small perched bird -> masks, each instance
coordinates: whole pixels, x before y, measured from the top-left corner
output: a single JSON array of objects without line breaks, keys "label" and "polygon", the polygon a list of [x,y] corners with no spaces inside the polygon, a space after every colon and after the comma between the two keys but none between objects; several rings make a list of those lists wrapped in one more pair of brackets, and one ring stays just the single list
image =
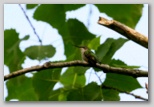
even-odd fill
[{"label": "small perched bird", "polygon": [[88,47],[84,46],[78,46],[74,45],[79,48],[80,48],[81,52],[82,59],[90,64],[95,65],[96,63],[100,63],[100,62],[96,56]]}]

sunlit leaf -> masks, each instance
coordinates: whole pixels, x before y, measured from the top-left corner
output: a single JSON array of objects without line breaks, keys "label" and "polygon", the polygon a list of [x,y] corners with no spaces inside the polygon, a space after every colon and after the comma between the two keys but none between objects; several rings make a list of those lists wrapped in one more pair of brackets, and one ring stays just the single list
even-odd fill
[{"label": "sunlit leaf", "polygon": [[51,45],[47,45],[43,46],[31,46],[27,48],[26,49],[24,53],[29,57],[29,58],[34,59],[42,60],[43,59],[52,57],[55,53],[55,48]]},{"label": "sunlit leaf", "polygon": [[50,101],[67,101],[67,91],[65,89],[61,88],[56,90],[51,91],[49,98]]},{"label": "sunlit leaf", "polygon": [[72,88],[76,88],[83,87],[85,85],[86,79],[85,81],[85,76],[83,75],[79,75],[75,72],[74,71],[75,68],[71,67],[72,68],[68,68],[64,74],[60,77],[60,81],[64,86],[64,87],[69,89]]},{"label": "sunlit leaf", "polygon": [[88,47],[92,49],[96,50],[100,44],[100,36],[98,37],[93,39],[89,42]]}]

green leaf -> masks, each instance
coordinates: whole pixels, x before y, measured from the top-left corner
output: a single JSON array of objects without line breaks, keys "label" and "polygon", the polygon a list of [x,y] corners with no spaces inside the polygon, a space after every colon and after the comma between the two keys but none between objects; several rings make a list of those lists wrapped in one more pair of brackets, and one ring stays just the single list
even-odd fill
[{"label": "green leaf", "polygon": [[28,40],[30,36],[28,35],[25,36],[25,37],[20,40]]},{"label": "green leaf", "polygon": [[[38,20],[44,21],[48,23],[52,26],[59,29],[59,28],[63,28],[64,25],[65,27],[66,13],[65,15],[66,11],[79,8],[85,5],[81,4],[77,4],[79,5],[75,4],[43,4],[39,6],[36,10],[34,14],[34,18]],[[64,28],[63,30],[65,30]]]},{"label": "green leaf", "polygon": [[98,59],[100,59],[102,63],[106,64],[110,64],[112,58],[116,51],[122,47],[124,43],[128,41],[129,40],[121,38],[117,39],[109,38],[101,45],[100,45],[96,51],[96,55],[98,56]]},{"label": "green leaf", "polygon": [[98,83],[93,82],[91,83],[86,86],[85,86],[83,90],[85,91],[83,91],[84,95],[84,98],[88,101],[101,101],[103,99],[102,90],[99,85],[96,84]]},{"label": "green leaf", "polygon": [[91,39],[95,38],[95,36],[87,30],[87,28],[83,25],[84,24],[75,19],[70,19],[69,21],[68,19],[67,25],[70,39],[72,39],[73,43],[77,45],[81,44],[83,42],[81,41],[88,40],[93,40]]},{"label": "green leaf", "polygon": [[103,101],[119,101],[120,99],[119,92],[115,90],[111,89],[102,89],[103,97]]},{"label": "green leaf", "polygon": [[85,4],[65,4],[63,5],[65,9],[65,11],[72,11],[80,8],[81,7],[85,6]]},{"label": "green leaf", "polygon": [[82,89],[74,89],[70,90],[70,91],[67,96],[67,101],[85,101],[83,94],[81,90]]},{"label": "green leaf", "polygon": [[26,49],[24,53],[29,57],[29,58],[34,59],[42,60],[43,59],[52,57],[55,53],[55,48],[51,45],[47,45],[43,46],[31,46],[27,48]]},{"label": "green leaf", "polygon": [[10,101],[12,99],[18,99],[20,101],[34,101],[38,100],[36,93],[34,92],[34,88],[32,86],[32,79],[30,78],[28,78],[23,75],[9,80],[6,82],[7,89],[8,91],[8,95],[5,100],[8,101]]},{"label": "green leaf", "polygon": [[96,85],[98,84],[93,82],[91,83],[86,86],[82,88],[74,89],[69,91],[67,98],[68,101],[101,101],[103,97],[102,94],[102,88],[101,90],[100,86]]},{"label": "green leaf", "polygon": [[[22,40],[19,39],[19,34],[13,29],[9,29],[11,30],[5,30],[4,33],[4,64],[8,66],[10,70],[10,72],[16,71],[17,70],[22,69],[21,65],[25,59],[25,55],[23,53],[19,48],[19,45]],[[23,37],[23,40],[27,39],[28,36],[27,35],[24,39]]]},{"label": "green leaf", "polygon": [[67,92],[61,92],[58,97],[58,100],[61,101],[66,101],[67,99]]},{"label": "green leaf", "polygon": [[26,4],[26,9],[32,9],[36,7],[37,6],[39,5],[37,4]]},{"label": "green leaf", "polygon": [[62,27],[62,29],[65,24],[66,15],[65,12],[71,10],[79,8],[85,5],[83,4],[77,4],[79,5],[75,4],[43,4],[39,6],[36,10],[34,14],[34,17],[35,19],[47,22],[52,26],[56,28],[59,28]]},{"label": "green leaf", "polygon": [[79,75],[75,72],[74,71],[75,67],[71,67],[67,69],[65,73],[61,76],[60,81],[64,86],[64,87],[68,89],[75,88],[83,87],[85,84],[86,80],[84,75]]},{"label": "green leaf", "polygon": [[33,17],[37,20],[39,21],[40,20],[48,23],[52,26],[56,28],[62,27],[62,29],[65,24],[65,15],[66,17],[65,12],[64,5],[62,4],[43,4],[39,6],[36,10]]},{"label": "green leaf", "polygon": [[93,39],[89,42],[88,46],[91,50],[92,49],[96,50],[100,44],[100,38],[101,36],[98,37]]},{"label": "green leaf", "polygon": [[135,69],[141,67],[139,66],[129,66],[122,61],[120,60],[112,59],[111,64],[110,62],[110,66],[117,67],[126,68],[130,69],[134,69],[135,67]]},{"label": "green leaf", "polygon": [[[73,54],[75,53],[75,49],[77,49],[73,46],[72,45],[76,44],[74,45],[79,45],[83,43],[84,41],[84,45],[87,45],[91,39],[92,40],[94,37],[95,39],[95,36],[89,32],[85,26],[83,25],[84,24],[75,19],[72,19],[68,20],[68,21],[66,25],[67,30],[64,32],[63,30],[62,35],[64,41],[65,49],[65,55],[68,57]],[[67,32],[67,34],[63,34],[66,32]],[[65,36],[66,35],[68,36]]]},{"label": "green leaf", "polygon": [[62,88],[59,89],[51,91],[49,98],[50,101],[66,101],[67,99],[67,91],[66,91]]},{"label": "green leaf", "polygon": [[80,75],[84,75],[87,69],[88,71],[89,67],[74,67],[74,72],[78,74],[80,77]]},{"label": "green leaf", "polygon": [[128,76],[120,74],[107,73],[106,78],[103,84],[103,85],[115,88],[120,90],[123,91],[132,92],[130,91],[134,90],[138,88],[141,88],[141,86],[137,80],[138,79],[131,77],[133,76]]},{"label": "green leaf", "polygon": [[73,60],[70,58],[74,58],[72,57],[72,53],[75,53],[75,49],[73,45],[79,45],[83,42],[86,42],[87,45],[90,39],[91,40],[96,37],[88,31],[84,24],[75,19],[68,19],[70,20],[66,21],[66,11],[70,10],[71,9],[76,9],[84,5],[74,5],[56,4],[52,4],[48,5],[46,4],[42,4],[44,5],[40,5],[36,10],[34,14],[34,18],[39,21],[39,20],[42,21],[49,23],[51,26],[57,29],[59,33],[62,37],[64,43],[64,47],[66,58],[71,57],[68,59]]},{"label": "green leaf", "polygon": [[[11,73],[12,72],[21,69],[22,69],[21,65],[25,59],[25,55],[23,54],[19,48],[19,45],[22,40],[26,40],[30,37],[29,36],[25,36],[23,39],[19,39],[19,34],[13,29],[9,29],[11,30],[5,30],[4,33],[4,62],[9,68]],[[14,78],[7,81],[6,84],[8,91],[8,96],[6,97],[6,101],[8,101],[12,99],[18,99],[20,101],[30,101],[37,100],[37,98],[34,92],[34,90],[32,86],[32,82],[30,78],[28,78],[23,75]]]},{"label": "green leaf", "polygon": [[51,94],[49,96],[49,100],[52,101],[58,101],[58,97],[59,97],[61,91],[58,89],[59,90],[54,90],[50,92]]},{"label": "green leaf", "polygon": [[105,13],[109,16],[113,18],[113,19],[118,21],[124,24],[125,24],[130,27],[135,28],[135,27],[139,20],[142,15],[142,12],[143,4],[95,4],[98,8],[100,11],[101,12]]},{"label": "green leaf", "polygon": [[54,85],[59,81],[61,70],[60,68],[52,70],[50,69],[46,70],[42,70],[42,71],[35,74],[33,78],[33,86],[35,90],[35,91],[37,94],[40,101],[47,101],[49,100],[50,92],[52,92]]}]

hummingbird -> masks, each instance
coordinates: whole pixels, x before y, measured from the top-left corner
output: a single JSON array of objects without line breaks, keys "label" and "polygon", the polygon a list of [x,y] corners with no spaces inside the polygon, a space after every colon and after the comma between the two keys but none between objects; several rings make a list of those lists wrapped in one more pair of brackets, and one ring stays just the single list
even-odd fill
[{"label": "hummingbird", "polygon": [[99,63],[100,65],[100,62],[95,54],[86,46],[78,46],[74,45],[79,48],[80,48],[81,52],[82,59],[90,64],[95,65],[97,64],[95,63]]}]

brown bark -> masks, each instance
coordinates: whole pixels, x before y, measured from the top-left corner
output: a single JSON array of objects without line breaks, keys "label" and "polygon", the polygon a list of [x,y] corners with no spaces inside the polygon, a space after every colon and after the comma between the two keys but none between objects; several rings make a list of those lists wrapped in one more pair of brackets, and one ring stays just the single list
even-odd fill
[{"label": "brown bark", "polygon": [[98,21],[98,24],[105,26],[121,34],[127,38],[133,41],[146,48],[148,48],[148,38],[142,34],[141,34],[133,29],[117,21],[113,20],[108,20],[102,17],[100,17]]},{"label": "brown bark", "polygon": [[48,62],[42,65],[39,65],[27,68],[21,70],[15,71],[9,74],[4,76],[4,81],[9,79],[12,78],[16,77],[29,72],[35,71],[39,71],[47,69],[60,68],[65,67],[78,66],[91,67],[95,67],[101,69],[99,70],[103,70],[103,72],[108,73],[116,73],[120,74],[127,75],[135,77],[148,77],[148,72],[146,71],[140,70],[124,69],[125,68],[110,67],[109,65],[103,64],[98,64],[98,63],[95,65],[94,66],[90,65],[86,62],[81,61],[79,60],[75,60],[77,61],[63,62],[55,62],[57,63]]}]

